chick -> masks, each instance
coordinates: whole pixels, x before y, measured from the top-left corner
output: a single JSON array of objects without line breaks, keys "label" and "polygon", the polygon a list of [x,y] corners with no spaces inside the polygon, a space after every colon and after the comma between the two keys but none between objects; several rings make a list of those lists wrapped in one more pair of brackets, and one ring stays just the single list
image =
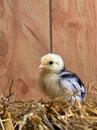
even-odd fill
[{"label": "chick", "polygon": [[80,79],[76,74],[69,71],[66,71],[63,59],[58,55],[56,54],[50,53],[46,55],[41,58],[41,63],[39,67],[41,69],[39,77],[39,85],[40,87],[46,95],[53,99],[60,96],[65,96],[65,98],[70,100],[74,100],[78,101],[83,102],[83,100],[86,94],[86,90],[84,85]]}]

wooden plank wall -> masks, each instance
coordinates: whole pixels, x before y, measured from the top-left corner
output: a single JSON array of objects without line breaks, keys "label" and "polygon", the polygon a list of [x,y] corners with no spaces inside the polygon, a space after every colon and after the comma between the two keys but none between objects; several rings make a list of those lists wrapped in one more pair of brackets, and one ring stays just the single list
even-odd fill
[{"label": "wooden plank wall", "polygon": [[0,23],[1,27],[0,34],[0,94],[6,96],[9,94],[10,84],[11,86],[12,78],[14,81],[12,87],[12,92],[15,94],[12,96],[12,100],[23,99],[27,99],[32,98],[36,99],[40,97],[40,93],[38,90],[37,86],[38,69],[40,57],[49,51],[50,46],[49,41],[49,1],[47,0],[27,0],[29,1],[23,0],[19,0],[21,1],[15,0],[0,0],[0,17]]},{"label": "wooden plank wall", "polygon": [[[77,73],[81,78],[87,87],[87,90],[90,85],[92,89],[93,86],[97,87],[97,59],[96,61],[97,53],[97,1],[95,0],[94,1],[88,0],[53,0],[52,3],[52,9],[53,29],[53,51],[62,55],[65,61],[66,67],[67,69]],[[94,92],[93,94],[91,93],[88,95],[91,96],[91,94],[94,98]]]},{"label": "wooden plank wall", "polygon": [[[49,10],[50,12],[49,4],[50,0],[19,0],[21,1],[16,0],[12,1],[13,0],[0,0],[0,95],[8,96],[12,80],[14,80],[11,90],[14,93],[11,97],[12,100],[23,99],[28,99],[30,98],[35,99],[39,99],[42,95],[38,87],[37,81],[39,72],[38,69],[40,57],[45,54],[49,52],[51,47],[50,40],[50,33],[49,35],[50,29],[49,27],[50,23],[50,19]],[[60,54],[64,58],[67,69],[72,71],[78,74],[84,82],[88,89],[88,84],[94,83],[92,84],[97,87],[97,63],[96,59],[97,51],[97,1],[95,0],[51,0],[52,10],[52,35],[53,39],[52,44],[52,48],[53,52]]]}]

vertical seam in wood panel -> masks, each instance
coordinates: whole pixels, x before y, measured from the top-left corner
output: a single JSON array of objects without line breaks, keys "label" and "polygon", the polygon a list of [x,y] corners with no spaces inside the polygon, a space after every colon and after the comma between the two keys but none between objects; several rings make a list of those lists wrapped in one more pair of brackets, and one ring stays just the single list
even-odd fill
[{"label": "vertical seam in wood panel", "polygon": [[49,0],[49,31],[50,43],[50,50],[51,54],[53,52],[52,43],[53,45],[52,40],[52,0]]}]

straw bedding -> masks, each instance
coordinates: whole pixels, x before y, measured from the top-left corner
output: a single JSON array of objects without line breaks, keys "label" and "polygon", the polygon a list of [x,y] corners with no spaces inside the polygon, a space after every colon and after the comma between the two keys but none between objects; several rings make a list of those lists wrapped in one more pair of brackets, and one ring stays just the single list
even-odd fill
[{"label": "straw bedding", "polygon": [[0,100],[0,130],[97,130],[97,103],[95,102],[91,102],[93,103],[86,101],[82,106],[81,104],[77,102],[73,104],[62,99],[61,97],[54,100],[50,100],[46,102],[45,102],[42,100],[36,102],[32,100],[26,101],[18,101],[12,102],[3,97],[1,97]]}]

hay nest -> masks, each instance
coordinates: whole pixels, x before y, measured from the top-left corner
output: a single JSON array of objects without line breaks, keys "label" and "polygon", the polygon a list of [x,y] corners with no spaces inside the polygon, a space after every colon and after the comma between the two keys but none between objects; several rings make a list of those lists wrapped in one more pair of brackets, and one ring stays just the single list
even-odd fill
[{"label": "hay nest", "polygon": [[18,101],[12,102],[3,97],[1,97],[0,100],[0,130],[97,130],[97,103],[95,102],[90,102],[86,101],[84,105],[82,105],[78,103],[72,104],[63,100],[61,99],[63,98],[57,98],[57,99],[46,102],[44,102],[41,100],[37,102],[33,101],[34,100],[26,101]]},{"label": "hay nest", "polygon": [[[46,101],[40,100],[36,102],[32,100],[26,101],[13,101],[15,102],[10,101],[10,97],[12,94],[10,89],[9,94],[6,98],[2,96],[0,98],[0,130],[97,130],[97,102],[94,102],[94,100],[86,100],[83,105],[78,102],[74,102],[74,103],[67,101],[63,98],[65,97],[59,97],[53,100]],[[97,88],[93,87],[96,91],[91,91],[91,84],[88,88],[87,92],[87,96],[89,92],[95,94],[94,98],[97,94]],[[12,87],[12,83],[11,86],[11,88]]]}]

